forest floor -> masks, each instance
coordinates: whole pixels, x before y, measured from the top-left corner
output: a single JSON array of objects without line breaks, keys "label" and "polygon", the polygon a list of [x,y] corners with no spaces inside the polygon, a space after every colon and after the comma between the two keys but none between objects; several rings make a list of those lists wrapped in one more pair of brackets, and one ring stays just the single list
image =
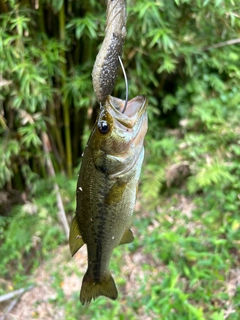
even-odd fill
[{"label": "forest floor", "polygon": [[15,307],[9,313],[4,316],[3,311],[0,314],[0,320],[23,320],[37,319],[42,320],[65,319],[64,308],[60,308],[53,303],[57,298],[57,287],[54,288],[55,276],[60,272],[64,281],[60,283],[61,288],[63,291],[66,298],[70,297],[73,291],[80,290],[81,282],[81,278],[79,277],[73,272],[69,274],[67,271],[77,269],[83,273],[86,267],[87,253],[86,248],[82,248],[75,256],[74,258],[71,258],[68,246],[60,246],[53,254],[53,258],[45,262],[36,270],[32,276],[33,287],[22,294]]},{"label": "forest floor", "polygon": [[[178,196],[175,207],[170,207],[169,211],[160,209],[158,215],[151,216],[150,212],[143,211],[139,203],[136,204],[136,219],[133,224],[134,242],[128,246],[119,246],[114,250],[111,267],[119,292],[119,297],[115,302],[103,297],[99,298],[89,306],[82,306],[79,301],[79,294],[83,275],[87,267],[87,253],[85,245],[72,259],[68,245],[61,245],[55,250],[49,253],[47,259],[42,261],[32,274],[26,277],[26,287],[33,286],[28,290],[18,297],[13,308],[8,309],[14,299],[6,301],[0,304],[0,320],[29,320],[33,319],[46,320],[106,320],[110,319],[119,320],[149,320],[153,319],[174,320],[238,320],[239,305],[240,271],[238,259],[238,254],[233,254],[234,259],[230,262],[231,256],[223,252],[211,252],[205,244],[203,235],[193,238],[196,232],[203,229],[201,221],[193,219],[192,214],[194,206],[191,200],[182,196]],[[5,292],[12,292],[11,282],[0,279],[0,284],[5,286]],[[196,254],[197,259],[187,264],[184,252],[190,254]],[[198,248],[203,243],[204,247],[198,256]],[[176,209],[180,212],[181,216],[172,214]],[[189,241],[196,243],[197,247],[189,246]],[[228,266],[223,270],[224,262]],[[186,217],[191,222],[186,224]]]},{"label": "forest floor", "polygon": [[[81,286],[82,278],[87,266],[87,253],[85,245],[73,258],[70,255],[68,244],[67,246],[60,246],[56,251],[52,253],[52,258],[44,262],[37,269],[31,277],[34,286],[22,294],[19,298],[14,308],[9,313],[3,314],[9,304],[2,305],[2,310],[0,304],[0,320],[29,320],[33,319],[46,320],[62,320],[66,319],[64,306],[60,307],[58,303],[54,303],[59,299],[59,289],[66,300],[72,300],[73,303],[76,303],[76,295],[79,295]],[[133,287],[135,293],[139,288],[139,284],[135,277],[143,277],[142,263],[151,263],[148,256],[144,255],[140,249],[130,255],[126,252],[123,253],[122,262],[123,260],[123,276],[129,278],[124,289],[124,294],[129,295],[133,294]],[[139,315],[139,319],[149,320],[153,318],[146,318],[146,315]],[[92,319],[86,315],[78,319]],[[58,281],[57,277],[61,277],[62,281]],[[78,270],[78,274],[74,271]]]}]

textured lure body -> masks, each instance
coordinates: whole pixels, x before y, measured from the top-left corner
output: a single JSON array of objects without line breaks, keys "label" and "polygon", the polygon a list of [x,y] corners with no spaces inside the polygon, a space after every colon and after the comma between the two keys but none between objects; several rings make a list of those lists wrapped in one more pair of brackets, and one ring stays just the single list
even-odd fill
[{"label": "textured lure body", "polygon": [[144,155],[143,141],[147,130],[147,102],[145,96],[138,96],[128,102],[125,114],[121,112],[124,107],[125,101],[109,96],[99,115],[91,134],[83,156],[77,187],[77,201],[76,214],[71,225],[69,242],[72,255],[74,255],[83,244],[87,244],[88,260],[88,267],[83,279],[80,297],[82,304],[87,304],[101,295],[116,299],[118,294],[115,283],[109,269],[110,258],[115,247],[120,244],[133,242],[133,234],[129,228],[136,199],[137,187]]},{"label": "textured lure body", "polygon": [[125,38],[126,34],[126,21],[127,17],[126,8],[126,0],[107,0],[107,21],[104,40],[99,52],[96,58],[92,73],[93,86],[97,99],[100,103],[104,103],[108,95],[112,93],[116,80],[118,72],[119,64],[118,56],[121,56]]}]

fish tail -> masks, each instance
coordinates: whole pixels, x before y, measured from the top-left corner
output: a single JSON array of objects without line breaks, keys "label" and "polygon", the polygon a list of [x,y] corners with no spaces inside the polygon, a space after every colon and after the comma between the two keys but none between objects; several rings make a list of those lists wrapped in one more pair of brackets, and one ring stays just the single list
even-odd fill
[{"label": "fish tail", "polygon": [[86,304],[90,304],[91,301],[102,295],[107,297],[113,300],[117,300],[118,292],[116,287],[115,282],[112,276],[109,271],[108,275],[104,276],[104,279],[100,280],[97,282],[93,279],[86,273],[83,279],[80,295],[80,300],[83,305]]}]

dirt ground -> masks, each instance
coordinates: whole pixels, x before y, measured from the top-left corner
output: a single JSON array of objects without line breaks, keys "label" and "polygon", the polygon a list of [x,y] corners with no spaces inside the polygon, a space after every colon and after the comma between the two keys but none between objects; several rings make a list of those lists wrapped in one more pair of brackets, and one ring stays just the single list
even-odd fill
[{"label": "dirt ground", "polygon": [[[54,288],[55,275],[61,274],[64,280],[60,284],[62,290],[66,299],[72,299],[72,293],[80,291],[82,279],[75,271],[78,270],[79,273],[84,274],[87,264],[87,254],[86,247],[84,247],[72,258],[70,255],[68,246],[62,246],[53,254],[54,256],[51,260],[44,262],[36,271],[32,276],[33,287],[21,295],[17,301],[12,311],[6,312],[13,299],[4,304],[0,304],[0,320],[30,320],[34,319],[43,320],[65,320],[64,308],[55,307],[54,301],[56,301],[58,293],[56,287]],[[146,263],[151,264],[151,260],[147,255],[143,255],[142,250],[140,249],[130,255],[124,252],[122,259],[124,260],[122,271],[123,277],[127,277],[128,279],[126,286],[124,290],[125,294],[130,296],[136,294],[136,293],[140,284],[136,282],[136,277],[141,278],[141,272],[143,277],[142,263]],[[140,315],[139,320],[143,319]],[[132,290],[133,286],[136,290]]]},{"label": "dirt ground", "polygon": [[[32,288],[21,295],[16,303],[15,307],[11,311],[6,314],[4,314],[10,303],[10,300],[2,306],[2,311],[0,308],[0,320],[28,320],[36,318],[40,320],[57,320],[65,319],[64,314],[64,309],[54,308],[54,304],[50,302],[55,300],[57,294],[52,285],[54,281],[53,273],[63,269],[63,264],[71,270],[72,269],[76,268],[84,273],[86,266],[87,252],[83,249],[77,253],[74,258],[71,258],[68,246],[63,246],[58,249],[53,259],[42,264],[32,276],[33,286]],[[81,278],[74,273],[64,275],[64,282],[60,283],[66,297],[70,296],[72,292],[81,286]]]},{"label": "dirt ground", "polygon": [[[16,300],[12,299],[0,304],[0,320],[29,320],[33,319],[44,320],[65,320],[65,312],[64,307],[59,307],[54,303],[58,298],[59,281],[55,281],[60,273],[61,279],[60,286],[65,298],[70,300],[73,299],[73,293],[79,292],[81,286],[82,278],[87,266],[87,255],[86,246],[80,249],[72,259],[68,245],[65,246],[60,246],[56,251],[52,253],[52,258],[42,263],[32,276],[32,288],[20,295]],[[140,288],[141,277],[144,277],[142,268],[142,264],[147,263],[148,265],[154,263],[150,257],[140,248],[131,254],[123,253],[123,266],[121,271],[121,275],[127,278],[126,286],[124,289],[125,294],[134,298]],[[230,271],[225,286],[229,297],[234,296],[240,284],[240,269],[237,268]],[[179,202],[179,208],[183,215],[190,217],[193,209],[193,204],[182,196]],[[224,308],[224,319],[226,319],[235,311],[230,301]],[[149,231],[153,228],[159,228],[157,221],[152,221],[152,224],[148,226]],[[0,278],[0,286],[4,285],[7,289],[6,292],[13,290],[8,282],[2,284]],[[162,264],[158,264],[157,272],[164,271],[166,267]],[[138,316],[138,320],[149,320],[144,313]],[[189,224],[189,232],[200,226]],[[9,310],[13,302],[15,302],[14,307]],[[136,230],[132,227],[134,234],[136,234]],[[178,223],[185,223],[181,219]],[[155,316],[150,319],[158,319]],[[137,277],[140,282],[136,281]]]}]

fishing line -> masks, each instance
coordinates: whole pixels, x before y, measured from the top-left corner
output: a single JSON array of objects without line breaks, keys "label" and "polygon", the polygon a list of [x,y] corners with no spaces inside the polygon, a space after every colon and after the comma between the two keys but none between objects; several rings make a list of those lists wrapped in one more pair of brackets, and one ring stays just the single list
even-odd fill
[{"label": "fishing line", "polygon": [[126,87],[126,96],[125,103],[122,113],[123,113],[123,115],[126,110],[127,105],[128,101],[128,82],[126,73],[121,59],[120,56],[118,56],[120,63],[123,73],[125,81]]}]

